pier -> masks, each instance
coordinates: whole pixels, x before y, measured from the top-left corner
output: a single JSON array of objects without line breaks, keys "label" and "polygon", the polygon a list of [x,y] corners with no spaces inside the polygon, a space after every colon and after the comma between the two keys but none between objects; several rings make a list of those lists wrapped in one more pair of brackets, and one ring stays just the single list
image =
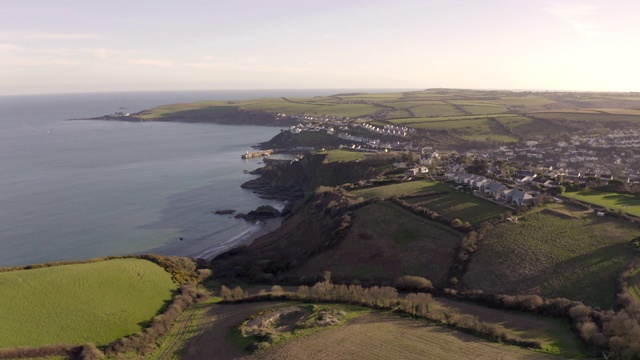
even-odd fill
[{"label": "pier", "polygon": [[271,149],[267,150],[266,150],[255,152],[250,153],[248,152],[244,154],[242,154],[241,158],[243,159],[247,159],[255,157],[264,157],[269,156],[275,151]]}]

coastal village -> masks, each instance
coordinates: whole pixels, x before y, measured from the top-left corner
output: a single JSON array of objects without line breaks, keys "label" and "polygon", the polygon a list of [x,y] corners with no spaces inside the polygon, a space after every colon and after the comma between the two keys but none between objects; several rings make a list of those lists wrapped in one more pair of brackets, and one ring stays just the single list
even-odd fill
[{"label": "coastal village", "polygon": [[[636,130],[626,131],[616,130],[604,136],[584,135],[571,135],[560,141],[544,142],[529,140],[503,144],[493,149],[471,149],[464,151],[437,149],[432,146],[420,146],[415,139],[416,130],[409,127],[388,125],[382,126],[373,125],[368,118],[351,119],[347,117],[323,116],[300,114],[295,116],[300,123],[285,130],[293,134],[308,132],[320,132],[344,140],[338,148],[359,152],[403,152],[412,154],[417,161],[393,163],[394,168],[400,171],[406,181],[414,177],[427,176],[455,183],[458,190],[469,191],[501,204],[514,207],[532,204],[540,193],[561,194],[566,186],[583,186],[588,183],[600,186],[612,181],[632,185],[640,185],[640,132]],[[301,146],[288,151],[306,152],[325,150],[309,146]],[[268,156],[273,150],[244,154],[243,157]],[[288,116],[280,112],[279,117]]]},{"label": "coastal village", "polygon": [[[397,151],[410,151],[420,155],[419,165],[430,167],[430,171],[448,172],[452,169],[446,167],[448,163],[433,161],[443,157],[462,156],[485,161],[488,167],[497,162],[513,162],[521,165],[518,171],[533,173],[537,177],[548,177],[582,183],[591,177],[602,181],[617,180],[629,183],[640,183],[640,130],[616,130],[603,136],[587,135],[572,135],[563,140],[549,143],[525,140],[515,143],[507,143],[496,149],[472,149],[461,152],[453,150],[436,150],[432,147],[423,147],[416,145],[412,137],[416,130],[408,127],[387,125],[383,127],[370,124],[366,118],[351,119],[344,117],[313,116],[306,114],[295,115],[302,122],[287,130],[294,134],[305,132],[322,132],[343,139],[345,143],[341,147],[364,152]],[[494,167],[492,175],[505,175]]]}]

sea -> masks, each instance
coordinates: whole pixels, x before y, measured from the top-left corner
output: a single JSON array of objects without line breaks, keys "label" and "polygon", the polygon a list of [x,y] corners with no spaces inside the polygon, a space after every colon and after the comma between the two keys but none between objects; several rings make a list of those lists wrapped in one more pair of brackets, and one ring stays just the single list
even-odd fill
[{"label": "sea", "polygon": [[133,113],[164,104],[206,100],[237,100],[280,96],[303,97],[335,94],[345,90],[217,90],[211,91],[138,92],[5,96],[0,97],[0,267],[4,267],[137,253],[153,253],[197,257],[211,257],[259,232],[264,224],[212,213],[219,209],[246,213],[265,203],[281,209],[285,203],[260,198],[252,192],[241,188],[242,183],[253,178],[248,172],[262,166],[261,158],[244,160],[240,156],[259,142],[267,141],[281,131],[279,127],[157,122],[134,122],[79,120],[119,112]]}]

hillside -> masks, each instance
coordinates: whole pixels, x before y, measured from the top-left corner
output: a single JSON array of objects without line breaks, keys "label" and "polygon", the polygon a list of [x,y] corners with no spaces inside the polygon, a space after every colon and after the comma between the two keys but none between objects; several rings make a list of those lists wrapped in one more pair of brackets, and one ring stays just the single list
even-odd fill
[{"label": "hillside", "polygon": [[[444,148],[454,148],[471,144],[478,146],[512,143],[524,140],[562,139],[566,135],[581,133],[598,133],[606,129],[635,129],[640,121],[640,96],[636,93],[525,92],[449,89],[426,89],[428,90],[393,93],[370,93],[340,94],[307,98],[270,98],[246,100],[209,101],[166,105],[129,115],[117,114],[96,118],[101,120],[149,121],[212,122],[226,124],[246,124],[280,126],[287,126],[299,123],[323,123],[336,120],[345,125],[366,122],[378,126],[406,126],[416,130],[412,138]],[[278,143],[293,146],[304,146],[305,141],[279,139]],[[317,146],[325,146],[337,140],[319,139]]]},{"label": "hillside", "polygon": [[251,189],[269,197],[298,198],[314,191],[318,186],[336,186],[372,177],[376,174],[370,162],[325,163],[326,154],[306,155],[298,162],[280,164],[276,163],[267,165],[259,170],[260,177],[241,184],[243,188]]},{"label": "hillside", "polygon": [[[543,210],[533,212],[518,218],[518,222],[501,224],[487,234],[485,240],[471,260],[468,271],[462,280],[469,287],[495,293],[520,294],[540,294],[546,297],[562,297],[583,301],[588,304],[608,308],[615,306],[616,282],[617,275],[631,262],[635,255],[627,246],[628,242],[637,235],[637,226],[614,219],[597,217],[591,213],[579,217],[571,218],[558,213]],[[571,214],[573,209],[555,206],[564,213]]]},{"label": "hillside", "polygon": [[463,235],[447,226],[425,219],[406,210],[393,203],[385,201],[371,204],[353,211],[353,221],[346,236],[334,246],[321,253],[314,256],[291,272],[290,277],[307,277],[327,271],[331,271],[333,278],[348,281],[356,279],[363,281],[370,279],[380,279],[387,282],[397,277],[408,274],[429,278],[437,286],[444,286],[447,273],[453,262],[455,251],[459,245]]},{"label": "hillside", "polygon": [[217,256],[211,263],[214,273],[224,277],[234,276],[247,277],[254,281],[268,279],[282,275],[314,255],[324,251],[333,246],[344,238],[345,232],[351,224],[353,207],[358,205],[354,200],[345,196],[339,191],[329,188],[321,188],[304,199],[297,209],[291,215],[284,219],[281,226],[273,232],[255,240],[251,245],[239,247]]}]

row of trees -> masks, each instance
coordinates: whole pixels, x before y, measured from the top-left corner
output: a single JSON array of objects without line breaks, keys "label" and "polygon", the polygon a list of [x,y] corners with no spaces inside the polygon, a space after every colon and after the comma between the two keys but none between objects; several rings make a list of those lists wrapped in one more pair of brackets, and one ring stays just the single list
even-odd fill
[{"label": "row of trees", "polygon": [[[281,287],[275,285],[271,293],[265,293],[251,297],[227,299],[227,301],[239,302],[269,300],[299,300],[313,302],[334,302],[365,306],[377,309],[391,310],[396,312],[430,320],[439,324],[452,327],[502,342],[526,347],[541,348],[541,342],[520,339],[501,325],[483,322],[473,315],[459,313],[455,310],[438,303],[430,294],[422,292],[409,294],[402,298],[395,287],[374,286],[368,288],[357,285],[337,285],[330,282],[330,276],[325,275],[325,281],[319,282],[310,287],[305,285],[299,286],[295,293],[282,291]],[[429,287],[430,283],[427,279],[415,277],[404,277],[395,281],[400,284],[411,287]],[[237,290],[238,295],[243,290]]]}]

